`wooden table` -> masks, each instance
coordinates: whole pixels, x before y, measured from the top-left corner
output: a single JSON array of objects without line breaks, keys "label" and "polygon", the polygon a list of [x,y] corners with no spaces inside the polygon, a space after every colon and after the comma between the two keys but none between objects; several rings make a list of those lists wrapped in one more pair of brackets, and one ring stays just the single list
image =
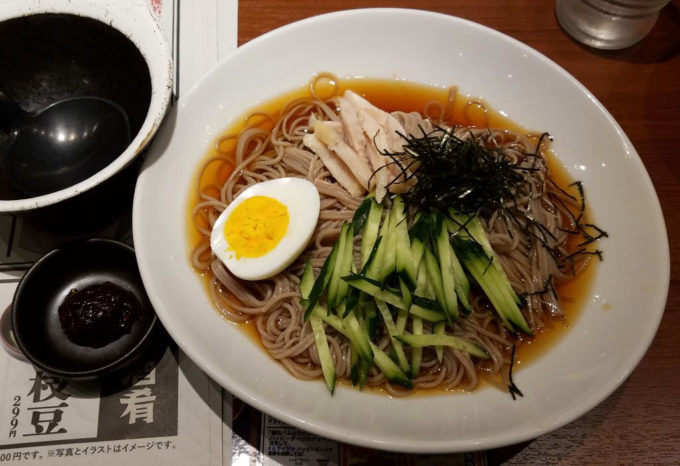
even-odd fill
[{"label": "wooden table", "polygon": [[663,9],[653,31],[640,43],[623,51],[603,52],[583,47],[569,38],[560,28],[554,16],[554,2],[546,0],[430,0],[415,1],[307,0],[239,0],[238,41],[240,45],[268,31],[300,19],[341,9],[372,7],[400,7],[426,9],[457,16],[483,24],[518,39],[554,60],[587,87],[611,113],[627,134],[642,158],[657,191],[666,220],[671,252],[671,283],[665,315],[651,348],[629,379],[602,404],[571,424],[529,442],[488,452],[489,463],[528,464],[631,464],[680,464],[680,212],[676,209],[680,204],[680,0],[675,0]]}]

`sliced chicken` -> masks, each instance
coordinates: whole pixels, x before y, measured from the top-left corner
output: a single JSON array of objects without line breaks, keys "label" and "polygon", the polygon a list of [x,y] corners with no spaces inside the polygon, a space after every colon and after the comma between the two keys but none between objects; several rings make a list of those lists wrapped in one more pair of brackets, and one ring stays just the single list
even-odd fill
[{"label": "sliced chicken", "polygon": [[423,118],[419,113],[415,112],[406,113],[401,111],[397,111],[390,114],[401,124],[405,131],[405,134],[420,137],[424,136],[424,134],[428,134],[433,131],[433,126],[430,120]]},{"label": "sliced chicken", "polygon": [[372,172],[368,162],[364,156],[358,154],[356,150],[345,141],[345,133],[341,124],[336,122],[316,121],[314,128],[314,132],[315,136],[340,158],[351,171],[354,176],[367,191],[369,187],[369,179],[371,178]]},{"label": "sliced chicken", "polygon": [[[402,136],[407,134],[403,126],[395,117],[373,105],[365,99],[351,91],[346,91],[343,98],[351,102],[357,113],[357,118],[367,140],[366,151],[375,172],[376,182],[376,199],[381,200],[386,193],[388,183],[391,191],[398,193],[407,191],[415,182],[415,178],[411,178],[406,182],[402,169],[393,159],[383,154],[387,152],[392,153],[400,153],[405,142]],[[398,161],[398,155],[394,158]],[[345,118],[341,115],[341,119]]]},{"label": "sliced chicken", "polygon": [[432,128],[430,122],[417,115],[400,112],[393,115],[378,108],[359,95],[349,90],[338,101],[340,122],[319,120],[316,116],[311,117],[309,123],[315,133],[306,135],[303,140],[304,144],[318,155],[330,172],[343,187],[354,196],[361,194],[365,190],[374,190],[378,201],[383,199],[389,187],[390,191],[398,193],[406,191],[416,181],[399,161],[399,155],[385,155],[401,153],[405,142],[404,136],[413,133],[420,135],[422,131],[416,131],[420,125],[428,131]]},{"label": "sliced chicken", "polygon": [[368,163],[365,151],[366,142],[363,133],[358,117],[358,110],[354,104],[345,98],[338,99],[341,119],[347,141],[353,147],[355,151],[363,156]]},{"label": "sliced chicken", "polygon": [[352,172],[344,162],[335,154],[330,151],[323,142],[322,142],[313,134],[306,134],[303,139],[303,143],[313,151],[319,157],[331,174],[338,182],[342,186],[353,196],[357,197],[363,194],[365,190],[361,183],[355,178]]}]

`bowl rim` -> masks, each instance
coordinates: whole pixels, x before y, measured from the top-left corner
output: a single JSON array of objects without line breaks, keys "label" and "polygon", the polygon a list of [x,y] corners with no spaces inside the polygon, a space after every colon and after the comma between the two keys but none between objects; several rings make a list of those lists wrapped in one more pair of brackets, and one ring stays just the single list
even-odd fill
[{"label": "bowl rim", "polygon": [[[148,308],[153,312],[147,328],[137,342],[123,354],[105,365],[93,369],[74,371],[59,369],[48,364],[36,357],[28,346],[24,342],[21,331],[16,327],[17,317],[20,310],[21,295],[30,289],[30,277],[51,261],[56,260],[73,249],[97,246],[117,249],[122,254],[131,255],[136,264],[136,256],[133,247],[124,242],[105,238],[88,238],[88,239],[71,241],[48,252],[39,258],[24,275],[16,288],[10,308],[13,325],[13,333],[17,344],[24,357],[35,366],[53,375],[73,380],[82,380],[109,374],[129,361],[133,360],[143,347],[147,345],[160,324],[158,317],[152,305],[149,300]],[[139,282],[143,290],[141,274]]]},{"label": "bowl rim", "polygon": [[124,151],[108,165],[88,178],[66,188],[50,193],[33,197],[11,200],[0,200],[0,213],[23,212],[54,204],[73,197],[98,185],[114,175],[124,168],[145,149],[160,125],[170,104],[173,82],[173,63],[169,45],[157,22],[142,0],[107,0],[96,2],[89,0],[53,0],[48,3],[38,0],[16,0],[3,4],[0,10],[0,22],[17,18],[42,14],[69,14],[93,19],[110,26],[122,33],[136,46],[148,66],[151,82],[151,98],[146,116],[139,131]]}]

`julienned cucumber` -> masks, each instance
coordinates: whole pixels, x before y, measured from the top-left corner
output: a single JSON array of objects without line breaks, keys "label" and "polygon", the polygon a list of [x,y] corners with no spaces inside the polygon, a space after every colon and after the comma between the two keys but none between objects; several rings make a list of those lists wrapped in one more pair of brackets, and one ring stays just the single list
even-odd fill
[{"label": "julienned cucumber", "polygon": [[395,338],[407,345],[414,347],[440,346],[448,346],[459,351],[468,353],[474,356],[487,360],[489,356],[481,347],[474,343],[464,339],[450,335],[445,335],[429,334],[427,335],[400,335]]},{"label": "julienned cucumber", "polygon": [[515,294],[506,276],[499,272],[500,267],[494,267],[492,261],[485,252],[480,244],[470,239],[455,238],[454,247],[461,257],[464,266],[483,290],[506,327],[514,331],[515,327],[532,336],[532,332],[527,324],[517,303],[514,299]]},{"label": "julienned cucumber", "polygon": [[454,248],[459,255],[469,273],[473,276],[482,288],[506,326],[512,330],[519,329],[529,335],[534,335],[522,314],[520,308],[522,301],[514,291],[487,237],[480,219],[475,215],[461,215],[450,208],[447,220],[447,226],[453,237]]},{"label": "julienned cucumber", "polygon": [[394,214],[394,220],[396,223],[393,230],[395,236],[396,258],[396,270],[404,284],[412,291],[416,285],[416,277],[417,269],[412,256],[405,207],[403,200],[398,196],[394,198],[392,207]]},{"label": "julienned cucumber", "polygon": [[[323,324],[320,318],[313,315],[311,315],[309,319],[313,334],[315,345],[319,358],[325,382],[331,394],[333,394],[336,382],[337,374],[326,336]],[[308,299],[310,293],[313,287],[313,272],[311,262],[307,262],[300,284],[301,295],[303,299]]]},{"label": "julienned cucumber", "polygon": [[[384,321],[389,337],[393,339],[399,334],[404,332],[402,330],[398,330],[387,306],[383,301],[376,299],[376,305]],[[400,341],[396,340],[392,342],[400,368],[406,373],[410,372],[410,367]]]},{"label": "julienned cucumber", "polygon": [[336,309],[346,297],[347,291],[347,285],[342,282],[340,277],[350,273],[352,261],[353,235],[353,228],[350,224],[344,223],[342,227],[338,243],[338,254],[334,268],[328,285],[327,300],[328,306],[332,309]]},{"label": "julienned cucumber", "polygon": [[[423,346],[434,347],[438,359],[442,360],[444,346],[484,359],[490,357],[481,347],[471,341],[445,333],[460,317],[460,311],[469,314],[470,275],[478,283],[493,305],[505,326],[532,334],[519,308],[521,301],[512,288],[490,244],[480,220],[474,216],[435,212],[418,214],[410,229],[403,200],[397,196],[392,199],[392,209],[386,209],[372,197],[365,199],[355,213],[352,222],[343,224],[339,237],[315,281],[309,263],[301,279],[301,303],[306,306],[305,319],[310,321],[326,384],[332,393],[335,385],[335,369],[323,324],[330,326],[349,340],[351,352],[351,378],[355,385],[363,386],[372,367],[376,367],[392,382],[408,387],[413,386],[410,378],[419,376]],[[373,342],[383,334],[389,335],[389,348],[382,350]],[[360,254],[354,254],[355,237],[361,234]],[[432,326],[431,334],[423,329],[424,320]],[[384,330],[377,334],[375,323],[379,321]]]},{"label": "julienned cucumber", "polygon": [[400,309],[408,309],[402,297],[398,294],[388,290],[383,290],[378,282],[357,274],[353,274],[341,278],[346,281],[348,285],[358,289],[378,299],[388,303]]},{"label": "julienned cucumber", "polygon": [[301,296],[303,300],[307,301],[311,292],[314,283],[314,279],[312,267],[311,262],[308,261],[305,266],[305,267],[300,283],[300,288]]},{"label": "julienned cucumber", "polygon": [[444,281],[444,272],[451,273],[456,298],[458,303],[460,303],[464,313],[469,314],[471,310],[469,302],[470,288],[470,284],[458,259],[451,245],[449,231],[444,221],[444,214],[438,213],[435,218],[435,222],[436,244],[441,264],[450,264],[450,268],[445,269],[443,265],[441,266],[442,270],[442,278]]},{"label": "julienned cucumber", "polygon": [[[457,213],[454,209],[450,209],[446,225],[454,238],[471,239],[479,244],[490,259],[492,264],[507,282],[507,277],[498,260],[495,252],[492,247],[479,217],[475,215],[465,215]],[[514,291],[510,287],[513,299],[518,305],[521,305],[521,300]]]},{"label": "julienned cucumber", "polygon": [[[362,206],[368,201],[369,209],[367,217],[362,229],[361,258],[360,270],[363,270],[374,247],[374,245],[377,239],[383,211],[382,205],[377,203],[373,197],[370,197],[363,201]],[[359,231],[358,227],[355,225],[355,231]]]},{"label": "julienned cucumber", "polygon": [[411,380],[408,377],[390,357],[383,351],[378,348],[372,341],[370,344],[374,354],[374,362],[390,381],[409,389],[413,387]]},{"label": "julienned cucumber", "polygon": [[448,231],[441,220],[441,215],[434,221],[434,232],[435,236],[434,240],[437,252],[443,290],[443,306],[451,321],[455,320],[459,317],[458,306],[458,302],[453,265],[453,260],[455,260],[455,254],[450,244]]},{"label": "julienned cucumber", "polygon": [[320,318],[312,315],[309,320],[312,328],[315,344],[318,354],[325,382],[331,394],[333,395],[337,376],[334,364],[330,351],[323,324]]},{"label": "julienned cucumber", "polygon": [[310,291],[308,296],[303,298],[306,302],[306,308],[304,316],[304,319],[307,320],[310,314],[316,305],[328,285],[334,268],[338,253],[338,243],[336,242],[333,247],[331,252],[324,263],[321,270]]}]

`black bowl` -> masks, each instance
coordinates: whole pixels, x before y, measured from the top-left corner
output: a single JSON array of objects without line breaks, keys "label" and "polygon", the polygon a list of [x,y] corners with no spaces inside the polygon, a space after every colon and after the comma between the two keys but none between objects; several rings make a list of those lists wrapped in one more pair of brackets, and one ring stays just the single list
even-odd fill
[{"label": "black bowl", "polygon": [[[37,367],[52,375],[66,379],[83,381],[103,377],[129,368],[151,345],[162,328],[145,292],[138,269],[133,248],[123,243],[105,239],[91,239],[72,243],[49,252],[36,262],[23,278],[16,290],[12,306],[13,327],[17,344],[26,357]],[[97,348],[82,346],[71,341],[62,328],[58,310],[71,289],[80,289],[105,282],[110,282],[133,293],[140,305],[140,315],[127,333],[112,342]]]},{"label": "black bowl", "polygon": [[[129,118],[132,140],[138,134],[147,116],[152,96],[151,74],[145,58],[132,40],[115,28],[96,19],[65,13],[38,13],[11,18],[0,22],[0,89],[29,113],[41,110],[58,101],[72,97],[95,96],[110,100],[124,109]],[[4,164],[0,162],[0,200],[22,199],[26,196],[12,188]],[[4,145],[6,135],[0,130],[0,146]]]}]

